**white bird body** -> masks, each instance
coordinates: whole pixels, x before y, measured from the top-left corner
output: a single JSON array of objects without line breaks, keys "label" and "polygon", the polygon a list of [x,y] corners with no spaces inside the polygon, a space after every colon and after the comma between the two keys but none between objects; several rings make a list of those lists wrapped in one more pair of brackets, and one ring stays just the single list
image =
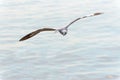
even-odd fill
[{"label": "white bird body", "polygon": [[67,34],[68,30],[66,27],[64,28],[58,29],[57,31],[64,36]]}]

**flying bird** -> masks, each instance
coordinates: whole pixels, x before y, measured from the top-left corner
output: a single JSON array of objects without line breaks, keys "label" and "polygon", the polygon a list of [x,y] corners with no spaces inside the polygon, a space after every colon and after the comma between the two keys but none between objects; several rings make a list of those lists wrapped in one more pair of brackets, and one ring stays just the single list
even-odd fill
[{"label": "flying bird", "polygon": [[60,33],[61,35],[65,36],[66,35],[68,31],[68,27],[74,23],[75,22],[81,19],[83,19],[89,17],[95,16],[103,14],[104,13],[97,12],[99,13],[95,13],[91,15],[87,16],[85,16],[78,18],[71,22],[66,26],[62,28],[58,29],[48,28],[44,28],[36,30],[26,35],[19,40],[19,41],[23,41],[28,39],[32,37],[41,32],[50,31],[56,31]]}]

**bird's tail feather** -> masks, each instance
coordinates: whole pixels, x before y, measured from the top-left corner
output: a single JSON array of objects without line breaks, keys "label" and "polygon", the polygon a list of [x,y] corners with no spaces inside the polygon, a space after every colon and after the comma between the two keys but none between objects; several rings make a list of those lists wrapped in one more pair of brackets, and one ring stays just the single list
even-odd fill
[{"label": "bird's tail feather", "polygon": [[23,41],[28,39],[34,36],[40,32],[40,30],[35,30],[37,31],[34,31],[26,35],[19,40],[19,41]]}]

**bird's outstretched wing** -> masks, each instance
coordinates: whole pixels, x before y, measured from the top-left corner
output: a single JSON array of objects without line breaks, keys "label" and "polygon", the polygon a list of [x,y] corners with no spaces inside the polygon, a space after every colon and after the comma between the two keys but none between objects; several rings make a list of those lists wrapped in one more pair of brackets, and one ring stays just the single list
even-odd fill
[{"label": "bird's outstretched wing", "polygon": [[67,28],[72,24],[77,21],[81,19],[83,19],[89,17],[95,16],[103,14],[104,13],[98,12],[96,13],[95,13],[91,15],[81,17],[76,19],[68,24],[66,27]]},{"label": "bird's outstretched wing", "polygon": [[28,39],[32,37],[41,32],[46,31],[55,31],[57,29],[49,28],[41,28],[43,29],[39,29],[28,34],[21,38],[19,41],[23,41]]}]

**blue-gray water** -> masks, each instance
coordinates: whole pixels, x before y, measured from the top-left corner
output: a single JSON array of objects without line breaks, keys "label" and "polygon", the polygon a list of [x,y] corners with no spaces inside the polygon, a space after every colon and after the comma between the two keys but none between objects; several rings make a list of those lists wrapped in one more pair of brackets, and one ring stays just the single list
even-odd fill
[{"label": "blue-gray water", "polygon": [[[0,0],[0,80],[120,80],[120,0]],[[28,40],[23,42],[19,42],[18,40],[25,35],[30,32],[40,28],[47,27],[56,28],[63,27],[76,18],[91,14],[96,12],[104,12],[104,14],[99,16],[89,18],[81,20],[75,23],[70,27],[67,35],[63,36],[58,33],[50,32],[41,33],[38,35]]]}]

